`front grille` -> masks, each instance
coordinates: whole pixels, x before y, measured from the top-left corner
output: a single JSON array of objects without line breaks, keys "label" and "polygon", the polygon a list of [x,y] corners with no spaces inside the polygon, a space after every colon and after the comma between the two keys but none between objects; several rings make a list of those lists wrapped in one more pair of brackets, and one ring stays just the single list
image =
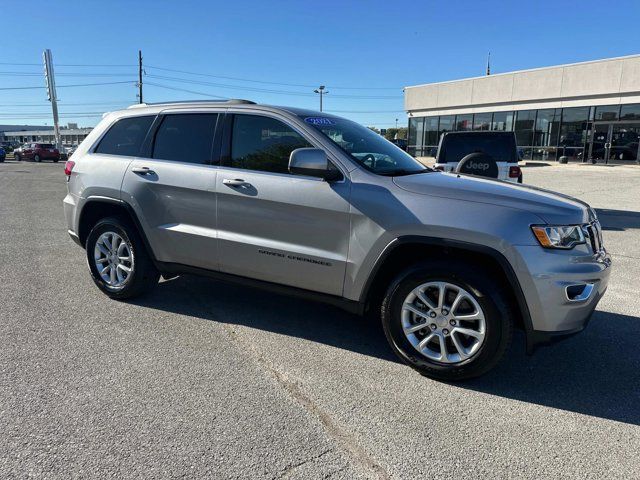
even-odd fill
[{"label": "front grille", "polygon": [[596,220],[585,227],[584,232],[588,238],[591,246],[594,253],[599,253],[602,249],[602,230],[599,222],[600,221]]}]

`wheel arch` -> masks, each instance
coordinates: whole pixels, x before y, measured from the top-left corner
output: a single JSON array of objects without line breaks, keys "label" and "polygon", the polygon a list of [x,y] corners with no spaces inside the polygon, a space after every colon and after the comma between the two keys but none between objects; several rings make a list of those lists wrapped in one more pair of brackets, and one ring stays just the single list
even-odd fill
[{"label": "wheel arch", "polygon": [[82,207],[79,217],[78,224],[78,236],[80,244],[84,249],[87,238],[92,228],[100,219],[116,215],[120,215],[130,220],[140,236],[153,262],[156,263],[156,260],[143,228],[134,210],[129,204],[121,200],[108,197],[89,197]]},{"label": "wheel arch", "polygon": [[[484,245],[455,240],[432,237],[414,236],[404,236],[395,239],[388,244],[376,261],[361,293],[360,301],[364,306],[365,311],[375,310],[379,305],[386,289],[391,281],[399,272],[408,267],[418,259],[422,260],[448,258],[462,259],[477,265],[484,267],[497,274],[501,282],[510,295],[511,305],[517,314],[516,325],[523,329],[526,335],[527,343],[526,347],[529,354],[533,352],[535,341],[530,313],[521,285],[511,265],[504,255],[493,248]],[[427,251],[424,247],[431,247]]]}]

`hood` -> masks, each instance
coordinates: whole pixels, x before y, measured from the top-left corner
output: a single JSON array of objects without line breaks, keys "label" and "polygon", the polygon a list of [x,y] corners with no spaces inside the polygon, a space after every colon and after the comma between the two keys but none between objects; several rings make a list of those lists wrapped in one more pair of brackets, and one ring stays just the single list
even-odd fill
[{"label": "hood", "polygon": [[433,172],[429,173],[394,177],[393,181],[398,187],[413,193],[506,207],[522,210],[535,214],[548,224],[576,224],[587,223],[593,219],[593,214],[588,204],[572,197],[546,190],[530,186],[466,175]]}]

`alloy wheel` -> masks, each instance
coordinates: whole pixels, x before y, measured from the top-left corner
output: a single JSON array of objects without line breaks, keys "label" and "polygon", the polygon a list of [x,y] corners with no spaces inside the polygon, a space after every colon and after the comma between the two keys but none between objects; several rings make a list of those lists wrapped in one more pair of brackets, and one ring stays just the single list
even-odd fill
[{"label": "alloy wheel", "polygon": [[431,360],[445,364],[456,364],[467,360],[477,354],[485,340],[486,324],[484,312],[472,294],[460,286],[446,282],[433,281],[419,285],[405,299],[402,306],[401,320],[404,333],[407,339],[420,354]]},{"label": "alloy wheel", "polygon": [[129,245],[119,234],[112,231],[108,231],[101,234],[96,243],[94,249],[94,258],[95,266],[99,275],[106,284],[111,287],[120,288],[124,286],[132,276],[134,269],[134,258],[133,253]]}]

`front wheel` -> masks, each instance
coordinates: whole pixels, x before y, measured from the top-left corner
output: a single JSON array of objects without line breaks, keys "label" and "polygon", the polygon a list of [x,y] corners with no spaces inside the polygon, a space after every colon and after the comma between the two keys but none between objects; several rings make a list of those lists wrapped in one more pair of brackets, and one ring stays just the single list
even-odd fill
[{"label": "front wheel", "polygon": [[402,272],[390,286],[383,301],[381,314],[385,335],[395,353],[407,364],[426,376],[440,380],[450,381],[463,380],[479,376],[494,367],[502,357],[511,340],[513,324],[501,287],[495,283],[489,273],[483,273],[481,269],[456,260],[446,262],[432,261],[422,263]]},{"label": "front wheel", "polygon": [[140,295],[153,287],[158,283],[159,275],[135,227],[126,219],[122,217],[110,217],[101,220],[93,227],[86,241],[86,254],[91,275],[94,282],[102,292],[115,299],[121,299],[132,298]]},{"label": "front wheel", "polygon": [[16,161],[20,161],[20,155],[18,155],[14,154],[14,160]]},{"label": "front wheel", "polygon": [[34,161],[39,163],[40,161],[41,163],[41,158],[37,153],[34,157]]}]

